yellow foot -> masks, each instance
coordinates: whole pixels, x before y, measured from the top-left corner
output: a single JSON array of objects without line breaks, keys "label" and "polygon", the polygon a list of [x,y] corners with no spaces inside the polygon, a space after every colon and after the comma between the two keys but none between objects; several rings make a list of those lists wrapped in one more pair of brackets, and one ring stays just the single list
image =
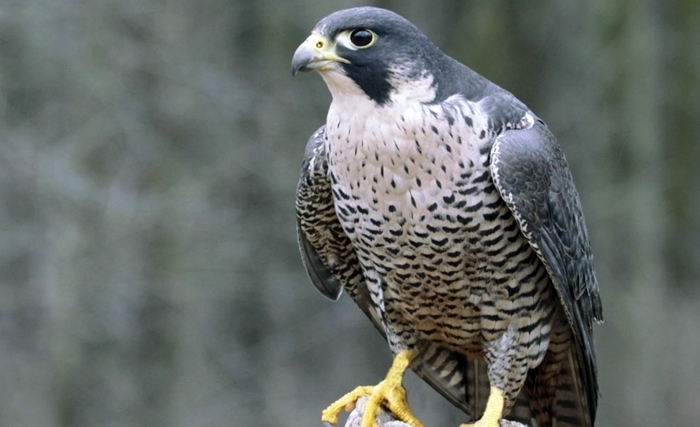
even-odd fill
[{"label": "yellow foot", "polygon": [[504,396],[501,390],[492,386],[490,389],[490,393],[484,413],[480,419],[474,423],[467,424],[463,424],[459,427],[499,427],[504,405]]},{"label": "yellow foot", "polygon": [[385,379],[376,386],[361,386],[346,394],[323,411],[322,416],[322,421],[327,423],[336,424],[340,413],[344,409],[350,411],[354,407],[357,400],[364,396],[368,396],[362,421],[362,427],[376,427],[376,416],[382,405],[386,406],[397,419],[415,427],[423,427],[422,423],[414,416],[407,403],[405,390],[402,384],[403,375],[410,363],[419,353],[414,350],[406,350],[397,354]]}]

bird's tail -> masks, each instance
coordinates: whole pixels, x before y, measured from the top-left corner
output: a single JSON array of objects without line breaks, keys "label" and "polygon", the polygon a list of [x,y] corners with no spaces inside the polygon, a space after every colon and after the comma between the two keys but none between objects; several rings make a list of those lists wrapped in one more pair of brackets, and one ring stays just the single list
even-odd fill
[{"label": "bird's tail", "polygon": [[557,421],[552,424],[558,427],[568,427],[589,426],[593,425],[589,415],[590,411],[588,405],[588,401],[580,379],[580,367],[575,352],[573,348],[568,351],[568,356],[564,362],[561,373],[558,377],[558,381],[556,390],[556,394],[552,407],[552,418]]},{"label": "bird's tail", "polygon": [[[478,420],[484,412],[490,391],[490,385],[487,373],[487,365],[484,360],[472,359],[458,353],[443,348],[437,345],[431,345],[422,353],[422,357],[413,367],[414,371],[429,384],[452,403],[466,413],[469,417],[468,421]],[[533,427],[539,427],[533,420],[530,402],[526,393],[521,393],[506,418]]]},{"label": "bird's tail", "polygon": [[544,427],[588,427],[592,426],[589,407],[588,396],[585,391],[584,385],[581,380],[581,371],[576,349],[572,347],[566,351],[560,365],[544,363],[529,373],[526,386],[521,394],[527,396],[533,396],[528,403],[539,426]]}]

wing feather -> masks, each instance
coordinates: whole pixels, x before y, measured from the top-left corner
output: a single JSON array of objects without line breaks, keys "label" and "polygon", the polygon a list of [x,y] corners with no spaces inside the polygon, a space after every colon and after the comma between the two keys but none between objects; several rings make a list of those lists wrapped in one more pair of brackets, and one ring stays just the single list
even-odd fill
[{"label": "wing feather", "polygon": [[594,271],[592,253],[584,220],[580,199],[563,153],[554,137],[541,120],[535,118],[534,125],[526,129],[507,130],[497,137],[491,150],[491,173],[499,192],[515,216],[523,233],[548,270],[573,331],[577,346],[578,368],[591,421],[595,419],[598,392],[596,354],[593,342],[592,324],[603,320],[602,307],[598,286]]}]

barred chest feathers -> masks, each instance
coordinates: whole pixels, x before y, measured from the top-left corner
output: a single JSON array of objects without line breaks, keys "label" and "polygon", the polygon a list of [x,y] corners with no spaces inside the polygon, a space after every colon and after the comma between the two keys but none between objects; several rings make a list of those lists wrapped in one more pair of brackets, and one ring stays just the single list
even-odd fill
[{"label": "barred chest feathers", "polygon": [[[401,100],[381,107],[370,100],[350,106],[335,98],[328,115],[326,148],[329,155],[329,171],[339,217],[351,239],[361,244],[372,245],[383,236],[383,247],[408,239],[406,234],[429,235],[431,239],[442,240],[448,233],[455,233],[469,210],[467,206],[484,205],[501,200],[492,186],[488,164],[489,152],[493,135],[488,128],[487,121],[468,101],[456,96],[440,104],[426,104]],[[436,221],[452,223],[448,230],[428,230]]]},{"label": "barred chest feathers", "polygon": [[[520,247],[527,246],[519,236],[516,224],[492,183],[488,166],[490,146],[494,136],[488,127],[487,120],[472,103],[456,96],[440,104],[401,101],[379,106],[369,100],[351,107],[335,96],[328,116],[326,149],[329,154],[329,171],[339,219],[357,250],[375,304],[384,312],[386,306],[407,324],[416,325],[414,331],[407,331],[404,337],[391,344],[395,349],[420,337],[416,331],[428,331],[462,317],[479,316],[480,305],[494,289],[487,290],[478,272],[493,271],[488,254],[494,242],[501,245],[506,239],[495,239],[488,231],[508,232],[506,237],[517,238]],[[421,337],[428,340],[452,343],[463,350],[480,351],[478,325],[468,325],[454,336]],[[426,298],[431,304],[421,304]]]}]

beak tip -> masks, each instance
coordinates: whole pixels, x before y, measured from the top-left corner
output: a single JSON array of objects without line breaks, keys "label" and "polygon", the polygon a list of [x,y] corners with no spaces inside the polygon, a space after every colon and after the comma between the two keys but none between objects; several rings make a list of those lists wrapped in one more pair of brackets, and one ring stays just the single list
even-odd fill
[{"label": "beak tip", "polygon": [[296,76],[299,71],[308,71],[310,70],[309,66],[314,60],[316,53],[312,46],[310,46],[308,42],[304,42],[298,47],[293,56],[291,64],[292,76]]}]

